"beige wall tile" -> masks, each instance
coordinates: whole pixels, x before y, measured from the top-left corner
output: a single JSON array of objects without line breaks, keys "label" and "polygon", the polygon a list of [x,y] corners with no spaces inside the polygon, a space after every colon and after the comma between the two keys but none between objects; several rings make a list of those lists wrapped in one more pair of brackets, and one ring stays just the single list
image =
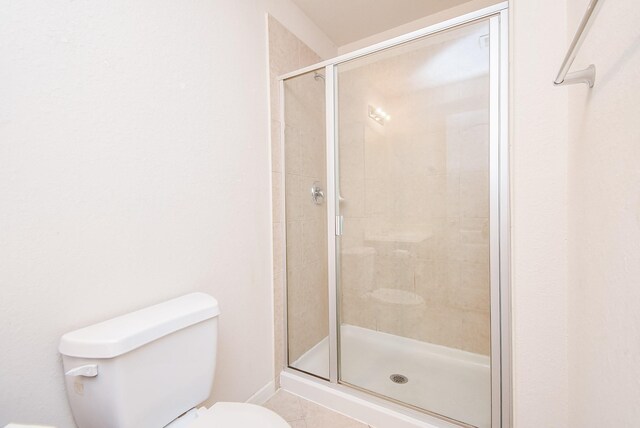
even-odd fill
[{"label": "beige wall tile", "polygon": [[303,253],[304,246],[303,235],[303,221],[288,221],[286,224],[286,248],[287,268],[302,268],[304,264]]},{"label": "beige wall tile", "polygon": [[[342,236],[341,277],[342,321],[468,351],[489,353],[488,196],[488,153],[487,112],[483,101],[488,86],[485,78],[420,90],[398,96],[393,96],[392,82],[402,80],[389,64],[378,63],[370,70],[358,69],[340,73],[339,133],[341,212],[345,217],[346,235]],[[315,180],[326,187],[324,133],[324,86],[310,75],[288,83],[286,118],[291,130],[287,130],[286,166],[273,163],[274,172],[286,167],[286,213],[293,229],[287,244],[296,270],[289,272],[290,305],[294,306],[305,298],[319,298],[318,289],[326,296],[327,268],[318,261],[326,252],[326,205],[316,206],[310,200],[310,187]],[[291,352],[297,357],[327,333],[326,303],[324,299],[321,311],[306,313],[296,306],[289,315],[296,318],[289,337],[296,342]],[[270,55],[290,57],[271,60],[272,75],[317,62],[319,58],[299,42],[295,43],[275,23],[272,41],[281,45],[270,50]],[[425,301],[419,305],[400,305],[375,301],[370,294],[381,287],[414,293]],[[368,104],[385,107],[392,115],[392,121],[384,127],[372,122],[367,115]],[[406,236],[419,236],[413,242]],[[387,239],[395,234],[401,238]]]},{"label": "beige wall tile", "polygon": [[340,241],[343,254],[350,249],[364,246],[364,234],[366,226],[366,219],[360,218],[345,217],[343,225],[345,230],[349,230],[349,233],[342,236]]},{"label": "beige wall tile", "polygon": [[275,120],[271,120],[271,146],[272,168],[272,172],[283,172],[283,161],[282,163],[283,150],[280,133],[281,133],[281,126],[279,121]]},{"label": "beige wall tile", "polygon": [[284,198],[283,177],[281,173],[274,172],[272,175],[272,210],[273,222],[280,223],[284,222],[285,207],[284,206]]},{"label": "beige wall tile", "polygon": [[481,263],[477,264],[471,263],[464,263],[461,267],[461,286],[467,288],[480,289],[484,288],[488,290],[490,281],[490,270],[487,263]]},{"label": "beige wall tile", "polygon": [[298,46],[298,50],[299,60],[298,62],[299,68],[305,67],[314,64],[321,62],[322,60],[319,55],[318,55],[312,50],[303,43],[299,41]]},{"label": "beige wall tile", "polygon": [[463,171],[460,175],[460,206],[461,216],[465,217],[480,218],[487,218],[489,213],[489,203],[488,186],[489,182],[488,171]]},{"label": "beige wall tile", "polygon": [[281,122],[281,117],[280,91],[280,87],[279,82],[277,79],[280,73],[277,72],[274,68],[270,68],[269,90],[270,98],[270,112],[271,120]]},{"label": "beige wall tile", "polygon": [[[324,82],[315,80],[312,74],[285,81],[285,140],[280,142],[280,134],[274,130],[283,126],[279,120],[279,99],[275,80],[278,75],[320,61],[319,57],[270,16],[270,55],[272,119],[275,123],[272,134],[272,169],[285,174],[285,202],[277,201],[274,194],[274,207],[278,202],[286,215],[286,247],[288,287],[289,351],[294,360],[328,334],[326,243],[326,205],[318,206],[311,201],[311,185],[317,180],[326,188],[326,172],[324,125]],[[279,309],[274,313],[276,328],[280,329],[282,338],[285,333],[277,322],[283,318],[283,310]],[[276,370],[284,364],[284,358],[276,352]],[[284,286],[274,283],[274,295],[281,293]],[[274,155],[283,153],[285,161],[283,165]],[[309,300],[318,303],[309,309]]]},{"label": "beige wall tile", "polygon": [[447,271],[441,264],[433,260],[417,260],[415,270],[416,293],[420,295],[429,305],[443,305],[448,303],[447,296]]},{"label": "beige wall tile", "polygon": [[280,315],[280,317],[274,317],[274,373],[279,374],[285,366],[286,362],[285,337],[285,322],[283,314],[284,314],[285,302],[285,275],[284,271],[280,271],[274,274],[274,315]]},{"label": "beige wall tile", "polygon": [[[407,80],[403,75],[396,75],[401,57],[342,72],[339,80],[340,130],[340,189],[346,200],[341,206],[345,218],[346,234],[341,238],[345,249],[366,245],[375,251],[373,289],[387,288],[415,293],[425,301],[422,305],[403,305],[375,302],[363,292],[361,259],[342,255],[342,318],[364,327],[467,350],[487,350],[481,341],[488,339],[488,330],[478,335],[479,329],[489,328],[472,316],[465,317],[468,312],[487,315],[489,310],[488,250],[488,142],[486,100],[479,95],[485,94],[486,78],[392,95],[398,83]],[[366,113],[368,104],[384,106],[392,116],[392,121],[384,126],[371,122]],[[374,308],[374,316],[357,316],[365,304]],[[401,236],[415,236],[419,234],[426,236],[411,243]]]},{"label": "beige wall tile", "polygon": [[486,311],[482,312],[472,311],[463,311],[459,314],[462,320],[462,326],[461,331],[464,332],[464,343],[461,349],[472,352],[488,355],[490,354],[490,314]]},{"label": "beige wall tile", "polygon": [[[328,335],[328,310],[326,286],[326,269],[324,261],[299,267],[288,267],[288,282],[287,286],[289,339],[289,358],[292,362],[298,359],[301,355]],[[313,305],[308,304],[313,301]]]},{"label": "beige wall tile", "polygon": [[290,125],[285,124],[285,139],[284,143],[285,159],[285,166],[287,174],[294,174],[301,175],[303,174],[302,155],[302,138],[300,130]]},{"label": "beige wall tile", "polygon": [[302,255],[304,265],[326,260],[327,255],[326,250],[326,243],[327,239],[326,228],[326,219],[312,220],[305,220],[302,223]]},{"label": "beige wall tile", "polygon": [[270,16],[268,21],[269,33],[269,62],[270,68],[274,69],[277,75],[286,73],[294,70],[299,67],[299,59],[298,50],[299,40],[275,19]]},{"label": "beige wall tile", "polygon": [[309,180],[302,176],[287,173],[285,183],[286,200],[285,201],[286,210],[285,210],[287,221],[302,220],[304,214],[302,205],[308,202],[304,190],[306,186],[305,185]]},{"label": "beige wall tile", "polygon": [[284,223],[273,223],[272,227],[273,239],[273,270],[274,274],[281,274],[284,270],[284,264],[286,255],[285,252],[285,227]]},{"label": "beige wall tile", "polygon": [[326,173],[326,151],[325,134],[324,130],[319,130],[315,132],[303,132],[300,137],[301,151],[301,168],[304,174],[313,178],[318,181],[324,182],[324,180]]},{"label": "beige wall tile", "polygon": [[490,290],[486,287],[475,287],[469,288],[461,286],[451,287],[448,291],[448,304],[452,307],[464,310],[482,312],[486,312],[490,306]]}]

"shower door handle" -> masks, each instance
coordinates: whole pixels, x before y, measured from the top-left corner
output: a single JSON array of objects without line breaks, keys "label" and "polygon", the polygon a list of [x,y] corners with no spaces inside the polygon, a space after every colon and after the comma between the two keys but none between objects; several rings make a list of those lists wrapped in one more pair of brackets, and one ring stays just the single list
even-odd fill
[{"label": "shower door handle", "polygon": [[336,222],[335,223],[335,235],[337,236],[341,236],[343,235],[344,221],[344,217],[341,215],[339,215],[335,217]]}]

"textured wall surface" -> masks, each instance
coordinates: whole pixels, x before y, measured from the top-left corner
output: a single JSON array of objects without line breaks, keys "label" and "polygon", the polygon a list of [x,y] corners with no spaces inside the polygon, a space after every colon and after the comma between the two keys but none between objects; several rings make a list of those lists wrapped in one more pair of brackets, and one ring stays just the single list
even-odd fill
[{"label": "textured wall surface", "polygon": [[567,226],[567,88],[555,88],[552,83],[567,45],[565,2],[553,0],[536,1],[512,0],[510,4],[511,94],[510,122],[511,126],[511,212],[512,240],[513,375],[514,423],[517,428],[563,428],[567,427]]},{"label": "textured wall surface", "polygon": [[[573,68],[578,69],[592,63],[598,68],[595,86],[591,91],[583,85],[570,88],[569,116],[570,286],[569,303],[570,427],[593,428],[606,426],[617,427],[638,426],[640,419],[640,367],[640,228],[640,36],[640,3],[634,0],[604,1]],[[585,0],[569,0],[568,29],[574,30],[589,2]]]},{"label": "textured wall surface", "polygon": [[221,308],[218,367],[213,399],[245,400],[272,379],[272,342],[270,260],[268,119],[265,10],[258,2],[216,1],[151,1],[127,2],[79,2],[57,1],[1,2],[0,27],[0,244],[0,342],[0,427],[12,420],[55,425],[60,428],[73,427],[64,391],[57,341],[65,332],[198,289],[218,298]]}]

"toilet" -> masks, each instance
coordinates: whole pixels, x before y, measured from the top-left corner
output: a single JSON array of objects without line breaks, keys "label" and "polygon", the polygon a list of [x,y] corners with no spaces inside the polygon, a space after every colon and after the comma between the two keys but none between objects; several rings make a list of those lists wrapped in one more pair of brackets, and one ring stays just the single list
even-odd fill
[{"label": "toilet", "polygon": [[215,373],[219,308],[216,299],[204,293],[194,293],[65,334],[60,340],[59,351],[62,355],[67,395],[77,428],[290,428],[289,424],[276,413],[257,405],[242,403],[219,402],[208,408],[197,406],[209,398]]}]

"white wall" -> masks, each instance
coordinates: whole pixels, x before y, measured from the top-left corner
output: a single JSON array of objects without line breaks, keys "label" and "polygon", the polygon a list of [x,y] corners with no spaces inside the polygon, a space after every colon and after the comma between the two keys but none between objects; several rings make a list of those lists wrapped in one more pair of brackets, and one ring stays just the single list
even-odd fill
[{"label": "white wall", "polygon": [[[640,4],[635,0],[604,1],[574,65],[575,70],[592,63],[597,67],[596,86],[590,91],[582,85],[570,89],[569,122],[570,279],[569,319],[570,403],[570,427],[592,428],[601,427],[631,427],[640,424],[640,367],[640,212],[640,41]],[[589,0],[569,0],[569,30],[574,32]]]},{"label": "white wall", "polygon": [[567,409],[567,188],[567,90],[551,85],[567,46],[565,1],[551,0],[510,0],[511,32],[511,144],[512,212],[512,271],[514,423],[516,428],[568,428]]},{"label": "white wall", "polygon": [[213,399],[244,400],[272,379],[273,368],[268,122],[265,1],[98,1],[78,2],[33,0],[20,2],[0,1],[0,214],[0,427],[11,420],[52,424],[61,428],[73,426],[65,396],[57,343],[62,333],[197,289],[218,297],[221,307],[219,362]]}]

